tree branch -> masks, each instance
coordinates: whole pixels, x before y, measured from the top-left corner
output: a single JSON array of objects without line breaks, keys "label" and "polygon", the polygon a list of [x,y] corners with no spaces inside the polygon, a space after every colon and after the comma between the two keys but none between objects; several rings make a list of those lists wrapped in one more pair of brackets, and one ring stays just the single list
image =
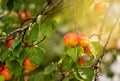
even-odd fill
[{"label": "tree branch", "polygon": [[[22,22],[20,27],[14,30],[8,34],[4,37],[1,37],[0,40],[4,40],[10,36],[16,33],[20,33],[26,30],[30,27],[31,27],[33,23],[35,23],[37,18],[40,14],[43,15],[48,13],[54,10],[63,0],[58,0],[51,6],[51,10],[47,11],[49,12],[44,13],[45,10],[41,11],[43,12],[39,14],[34,18],[29,19],[23,22]],[[26,25],[27,26],[21,27],[23,23],[25,23],[27,21],[30,20],[32,21]],[[46,16],[46,17],[43,21],[43,23],[45,19],[46,20],[48,16]],[[46,9],[46,5],[45,8],[43,9]]]},{"label": "tree branch", "polygon": [[94,67],[95,72],[95,76],[94,81],[98,81],[99,73],[99,68],[103,58],[105,56],[106,52],[105,50],[109,42],[114,29],[115,29],[116,26],[119,21],[120,17],[120,16],[119,16],[113,26],[110,32],[106,42],[103,48],[103,52],[102,55],[97,61]]}]

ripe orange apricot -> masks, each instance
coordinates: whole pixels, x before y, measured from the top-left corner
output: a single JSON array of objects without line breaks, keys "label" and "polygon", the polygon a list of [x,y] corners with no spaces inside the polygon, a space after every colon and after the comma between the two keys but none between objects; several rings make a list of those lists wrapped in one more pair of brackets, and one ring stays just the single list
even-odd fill
[{"label": "ripe orange apricot", "polygon": [[106,2],[103,1],[99,1],[95,3],[94,8],[95,9],[93,9],[96,14],[101,16],[102,15],[106,12],[107,7]]},{"label": "ripe orange apricot", "polygon": [[91,54],[91,52],[89,48],[89,46],[85,47],[84,48],[84,53],[87,54]]},{"label": "ripe orange apricot", "polygon": [[10,38],[6,40],[6,47],[9,48],[10,48],[14,40],[14,38]]},{"label": "ripe orange apricot", "polygon": [[0,75],[3,75],[5,78],[5,80],[10,80],[12,77],[12,75],[8,69],[6,65],[4,65],[2,70],[0,71]]},{"label": "ripe orange apricot", "polygon": [[79,64],[86,64],[88,62],[82,59],[80,59],[79,62]]},{"label": "ripe orange apricot", "polygon": [[68,33],[64,36],[64,44],[69,47],[73,47],[77,45],[78,45],[79,39],[78,35],[76,33],[72,32]]},{"label": "ripe orange apricot", "polygon": [[26,58],[23,64],[24,66],[24,70],[29,72],[35,70],[37,68],[35,64],[33,64],[30,60],[30,58]]},{"label": "ripe orange apricot", "polygon": [[89,39],[85,34],[81,33],[79,35],[78,33],[79,41],[78,45],[84,47],[88,46],[89,44]]}]

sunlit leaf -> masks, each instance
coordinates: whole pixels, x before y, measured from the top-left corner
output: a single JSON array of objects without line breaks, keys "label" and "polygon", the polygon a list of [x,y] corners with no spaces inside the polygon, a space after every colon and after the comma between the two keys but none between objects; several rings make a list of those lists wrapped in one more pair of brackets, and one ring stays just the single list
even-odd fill
[{"label": "sunlit leaf", "polygon": [[55,32],[57,27],[57,24],[55,20],[47,20],[41,25],[40,29],[42,33],[46,36],[50,38]]},{"label": "sunlit leaf", "polygon": [[68,48],[67,51],[68,56],[70,56],[75,63],[77,60],[77,48]]},{"label": "sunlit leaf", "polygon": [[94,70],[91,68],[90,68],[76,69],[74,67],[73,72],[73,73],[76,78],[77,79],[81,81],[92,81],[92,80],[94,76]]},{"label": "sunlit leaf", "polygon": [[5,77],[2,75],[0,75],[0,81],[5,81]]},{"label": "sunlit leaf", "polygon": [[103,49],[99,42],[90,42],[90,49],[95,58],[97,58],[97,59],[102,55]]},{"label": "sunlit leaf", "polygon": [[80,71],[77,73],[79,73],[81,77],[85,79],[85,81],[92,81],[92,80],[94,76],[94,70],[91,68],[84,68],[86,69],[81,69],[77,70]]}]

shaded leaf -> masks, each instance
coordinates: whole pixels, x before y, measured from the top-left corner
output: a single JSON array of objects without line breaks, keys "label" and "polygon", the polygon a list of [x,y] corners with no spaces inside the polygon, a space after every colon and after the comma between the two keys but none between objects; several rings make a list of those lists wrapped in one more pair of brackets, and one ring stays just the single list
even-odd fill
[{"label": "shaded leaf", "polygon": [[20,54],[19,58],[17,58],[17,62],[18,61],[20,65],[22,65],[26,57],[26,54],[24,49]]},{"label": "shaded leaf", "polygon": [[19,43],[13,50],[13,54],[17,57],[19,57],[22,50],[22,43]]},{"label": "shaded leaf", "polygon": [[45,73],[46,75],[51,73],[52,72],[56,70],[56,69],[55,65],[51,65],[47,67],[46,67],[44,71],[44,75]]},{"label": "shaded leaf", "polygon": [[22,74],[23,66],[20,65],[17,61],[13,60],[13,61],[8,60],[7,59],[6,64],[11,73],[15,75],[21,75]]},{"label": "shaded leaf", "polygon": [[34,23],[32,27],[32,29],[30,33],[30,40],[32,41],[36,41],[38,37],[39,29],[39,24],[35,23]]},{"label": "shaded leaf", "polygon": [[18,40],[14,40],[12,44],[12,48],[14,49],[16,47],[21,43],[21,39],[16,39]]},{"label": "shaded leaf", "polygon": [[73,61],[70,57],[66,56],[66,57],[62,59],[62,69],[63,71],[67,71],[72,67],[73,63]]},{"label": "shaded leaf", "polygon": [[5,61],[10,54],[10,52],[8,51],[6,51],[0,54],[0,58],[3,60],[1,61]]},{"label": "shaded leaf", "polygon": [[13,1],[15,0],[9,0],[7,3],[7,7],[10,12],[12,10],[14,6],[14,2]]}]

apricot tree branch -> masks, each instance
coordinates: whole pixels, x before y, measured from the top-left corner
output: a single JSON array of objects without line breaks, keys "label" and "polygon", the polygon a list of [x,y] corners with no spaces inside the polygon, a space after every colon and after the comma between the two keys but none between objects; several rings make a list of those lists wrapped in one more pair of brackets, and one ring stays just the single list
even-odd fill
[{"label": "apricot tree branch", "polygon": [[104,26],[105,20],[107,16],[107,14],[108,14],[110,9],[112,5],[112,2],[111,2],[103,18],[100,26],[99,33],[99,38],[101,39],[102,34]]},{"label": "apricot tree branch", "polygon": [[94,67],[95,72],[95,76],[94,81],[98,81],[99,73],[99,68],[103,58],[104,57],[106,53],[105,50],[108,44],[114,29],[115,29],[116,26],[119,21],[120,17],[120,16],[119,16],[113,26],[110,32],[106,42],[103,48],[103,52],[101,56],[97,61]]}]

